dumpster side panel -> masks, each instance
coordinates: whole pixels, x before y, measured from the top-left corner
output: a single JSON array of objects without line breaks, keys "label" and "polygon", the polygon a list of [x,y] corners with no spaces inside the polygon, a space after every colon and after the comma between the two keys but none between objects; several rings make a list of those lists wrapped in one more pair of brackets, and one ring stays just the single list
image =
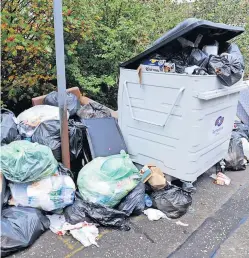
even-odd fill
[{"label": "dumpster side panel", "polygon": [[201,76],[147,72],[143,72],[139,79],[138,71],[121,68],[118,100],[119,112],[119,124],[126,142],[129,153],[133,161],[142,165],[152,163],[161,168],[163,172],[172,176],[188,181],[194,181],[200,175],[220,160],[225,157],[227,150],[235,116],[240,87],[240,82],[228,89],[220,84],[216,76],[209,75]]}]

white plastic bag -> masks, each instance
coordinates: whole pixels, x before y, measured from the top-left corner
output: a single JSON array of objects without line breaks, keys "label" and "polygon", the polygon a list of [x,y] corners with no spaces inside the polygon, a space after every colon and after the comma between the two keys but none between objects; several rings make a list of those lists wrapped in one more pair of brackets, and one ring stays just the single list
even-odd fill
[{"label": "white plastic bag", "polygon": [[[44,105],[38,105],[28,109],[23,112],[17,117],[18,129],[21,136],[26,137],[31,137],[33,134],[35,130],[40,124],[42,122],[49,120],[58,120],[60,119],[59,114],[59,108],[54,106]],[[69,117],[69,113],[67,111],[67,117]]]},{"label": "white plastic bag", "polygon": [[167,218],[167,217],[164,213],[159,210],[151,208],[148,209],[144,211],[144,214],[147,215],[148,219],[152,221],[157,220],[159,220],[161,218]]},{"label": "white plastic bag", "polygon": [[96,237],[97,238],[99,233],[98,229],[95,225],[86,223],[85,222],[84,226],[78,229],[74,229],[70,230],[70,232],[74,238],[81,242],[85,247],[89,246],[93,244],[99,247],[96,241]]},{"label": "white plastic bag", "polygon": [[72,204],[74,200],[75,190],[75,185],[73,181],[70,176],[64,175],[60,175],[56,174],[39,181],[31,183],[11,183],[9,184],[11,192],[12,198],[9,202],[10,206],[11,205],[19,206],[18,205],[30,207],[39,208],[46,211],[50,211],[62,208]]}]

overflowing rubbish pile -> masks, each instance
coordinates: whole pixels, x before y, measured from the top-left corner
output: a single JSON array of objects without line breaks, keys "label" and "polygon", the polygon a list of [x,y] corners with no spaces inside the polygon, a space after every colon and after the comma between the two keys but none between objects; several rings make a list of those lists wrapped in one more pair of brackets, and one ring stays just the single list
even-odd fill
[{"label": "overflowing rubbish pile", "polygon": [[164,173],[157,167],[153,165],[148,165],[139,170],[132,161],[127,153],[127,149],[116,119],[112,117],[109,108],[95,102],[80,107],[79,100],[68,93],[68,107],[70,150],[70,159],[71,163],[78,159],[82,160],[80,171],[72,171],[64,167],[61,163],[61,147],[59,113],[57,94],[53,92],[44,99],[44,105],[38,105],[26,110],[17,117],[9,110],[3,109],[1,115],[1,125],[3,132],[1,142],[1,207],[2,211],[1,226],[1,249],[3,257],[32,245],[48,228],[58,235],[70,234],[85,246],[94,245],[98,246],[96,240],[99,233],[98,226],[109,227],[124,230],[130,230],[128,217],[143,214],[148,209],[163,213],[163,218],[178,218],[185,214],[192,202],[191,194],[167,182]]},{"label": "overflowing rubbish pile", "polygon": [[[62,164],[59,112],[57,92],[52,92],[45,97],[43,104],[32,107],[15,117],[14,113],[6,109],[1,109],[1,161],[0,165],[1,193],[1,251],[3,257],[32,245],[48,228],[57,235],[70,234],[85,246],[98,245],[96,241],[99,234],[99,227],[109,227],[122,230],[130,230],[128,217],[145,214],[149,220],[168,219],[177,219],[186,214],[192,203],[192,185],[185,182],[184,187],[179,187],[168,181],[163,171],[153,164],[144,164],[142,168],[133,162],[128,153],[126,145],[117,121],[112,115],[110,109],[93,101],[83,106],[75,95],[67,92],[68,124],[68,130],[70,150],[70,160],[71,164],[79,162],[81,169],[67,169]],[[205,75],[215,73],[224,85],[230,86],[241,79],[244,67],[243,58],[236,44],[221,46],[215,41],[202,45],[203,34],[199,34],[195,41],[181,37],[177,38],[181,51],[159,53],[142,63],[139,69],[175,73],[181,73]],[[226,160],[226,167],[233,170],[245,169],[246,160],[249,161],[249,127],[240,122],[236,122],[232,135]]]},{"label": "overflowing rubbish pile", "polygon": [[[220,82],[225,86],[231,86],[238,82],[243,76],[244,68],[245,70],[244,60],[239,48],[235,43],[229,43],[228,40],[243,32],[242,28],[235,28],[239,30],[234,34],[234,28],[221,24],[215,24],[208,21],[190,18],[179,24],[174,28],[166,33],[152,44],[144,53],[145,58],[138,56],[141,61],[138,69],[139,71],[172,73],[200,75],[216,75]],[[137,65],[136,61],[131,59],[132,64],[124,63],[127,68],[131,68],[129,66]],[[149,56],[146,52],[150,52]]]}]

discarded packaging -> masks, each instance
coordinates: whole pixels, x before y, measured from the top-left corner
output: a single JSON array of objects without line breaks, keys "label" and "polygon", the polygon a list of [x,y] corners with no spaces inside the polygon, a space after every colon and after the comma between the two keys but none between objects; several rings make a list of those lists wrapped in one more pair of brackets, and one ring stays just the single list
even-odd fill
[{"label": "discarded packaging", "polygon": [[184,215],[187,211],[189,207],[192,203],[192,198],[190,194],[191,193],[186,192],[180,188],[172,185],[167,185],[164,189],[156,191],[157,192],[152,193],[151,197],[153,202],[153,207],[158,209],[165,213],[167,217],[175,219],[180,217]]},{"label": "discarded packaging", "polygon": [[[148,175],[146,178],[147,180],[144,180],[144,182],[148,180],[148,183],[151,185],[154,190],[158,190],[164,188],[166,185],[166,179],[163,173],[160,168],[157,167],[152,165],[146,165],[141,169],[140,173],[145,175],[148,174]],[[151,173],[145,172],[149,170],[151,171]]]},{"label": "discarded packaging", "polygon": [[[77,97],[77,96],[69,92],[67,92],[66,101],[67,99],[67,109],[69,113],[70,116],[72,116],[76,114],[76,113],[80,108],[81,107],[80,102]],[[58,92],[54,91],[50,93],[45,97],[43,104],[46,105],[54,106],[58,107]]]},{"label": "discarded packaging", "polygon": [[144,212],[145,204],[145,186],[143,182],[140,182],[128,195],[123,198],[118,206],[118,210],[125,212],[129,217],[131,214],[138,215],[142,214],[143,210]]},{"label": "discarded packaging", "polygon": [[44,216],[40,210],[32,208],[22,207],[11,207],[2,210],[1,225],[1,256],[4,257],[9,255],[14,252],[19,251],[33,244],[40,236],[43,233],[49,228],[49,220]]},{"label": "discarded packaging", "polygon": [[52,215],[47,215],[45,216],[49,219],[50,223],[50,227],[49,227],[52,232],[58,235],[63,235],[67,232],[62,230],[63,226],[64,225],[66,221],[64,215],[60,215],[54,214]]},{"label": "discarded packaging", "polygon": [[158,220],[162,218],[167,218],[167,217],[164,213],[159,210],[151,208],[147,209],[144,212],[145,215],[147,215],[148,219],[152,221]]},{"label": "discarded packaging", "polygon": [[20,183],[31,182],[40,180],[54,174],[57,170],[58,164],[54,157],[50,148],[46,146],[41,145],[37,143],[32,143],[28,141],[22,140],[24,141],[15,141],[7,145],[1,147],[1,151],[0,155],[1,161],[1,170],[5,177],[7,179],[13,182]]},{"label": "discarded packaging", "polygon": [[17,121],[15,116],[14,113],[7,109],[3,108],[1,108],[0,122],[1,130],[1,145],[3,145],[11,143],[13,141],[20,139],[17,128]]},{"label": "discarded packaging", "polygon": [[89,245],[94,245],[98,247],[99,247],[96,241],[97,236],[98,238],[99,233],[98,229],[95,225],[91,224],[89,224],[86,222],[84,222],[80,228],[72,229],[71,228],[70,232],[74,238],[78,240],[80,242],[86,247],[91,246]]},{"label": "discarded packaging", "polygon": [[[17,117],[18,127],[19,132],[22,137],[31,137],[36,129],[40,124],[41,123],[48,120],[60,120],[59,113],[59,108],[57,107],[46,105],[38,105],[30,108],[24,111]],[[69,113],[68,116],[66,117],[69,117]]]},{"label": "discarded packaging", "polygon": [[139,182],[141,178],[138,170],[132,162],[128,154],[121,150],[121,154],[107,157],[100,157],[96,158],[82,168],[78,175],[77,184],[81,195],[85,200],[90,202],[97,203],[105,205],[109,207],[113,207],[120,202],[122,198],[128,194]]},{"label": "discarded packaging", "polygon": [[214,183],[220,185],[230,185],[231,179],[229,177],[224,174],[220,172],[216,175],[217,174],[212,174],[210,177],[214,179]]}]

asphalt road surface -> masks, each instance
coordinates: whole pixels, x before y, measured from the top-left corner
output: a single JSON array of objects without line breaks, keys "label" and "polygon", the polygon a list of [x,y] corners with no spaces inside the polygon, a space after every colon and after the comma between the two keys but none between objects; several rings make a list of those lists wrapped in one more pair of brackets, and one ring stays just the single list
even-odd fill
[{"label": "asphalt road surface", "polygon": [[60,237],[49,231],[42,235],[30,248],[10,256],[24,258],[32,257],[36,258],[43,257],[57,258],[62,257],[68,258],[72,257],[77,258],[83,257],[100,258],[110,257],[114,258],[118,257],[127,258],[153,258],[204,258],[208,257],[213,258],[249,258],[249,167],[246,171],[232,172],[227,172],[227,174],[232,180],[230,186],[220,186],[213,184],[212,180],[209,176],[210,172],[206,173],[199,178],[196,185],[197,191],[193,197],[193,203],[188,213],[178,220],[189,225],[187,226],[176,225],[176,220],[163,219],[153,222],[149,221],[145,215],[134,217],[130,220],[131,231],[124,231],[112,230],[104,228],[100,230],[100,236],[98,241],[99,247],[92,246],[85,248],[77,241],[70,236]]}]

